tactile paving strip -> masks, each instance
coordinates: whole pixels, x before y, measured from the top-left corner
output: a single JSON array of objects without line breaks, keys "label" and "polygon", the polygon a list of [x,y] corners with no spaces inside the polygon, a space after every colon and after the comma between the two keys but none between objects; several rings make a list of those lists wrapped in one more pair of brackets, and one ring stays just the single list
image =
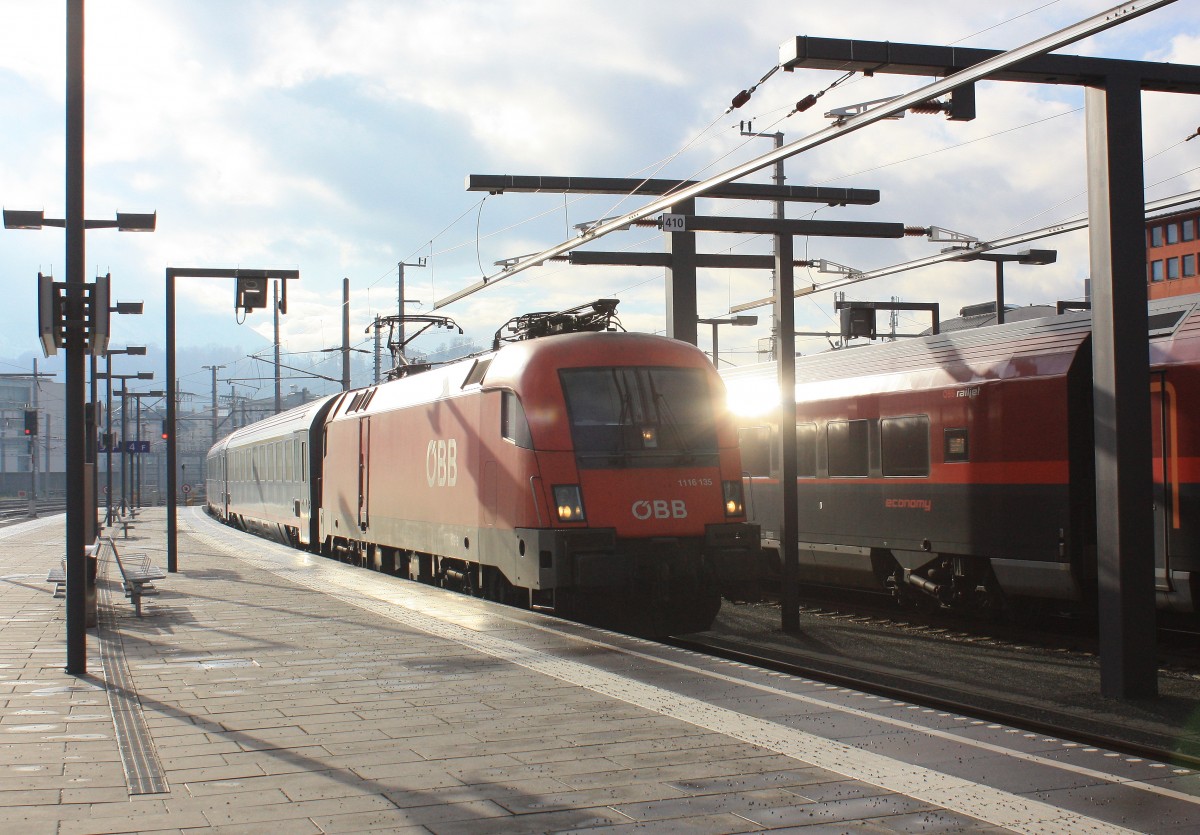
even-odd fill
[{"label": "tactile paving strip", "polygon": [[[120,585],[98,579],[99,607],[99,642],[108,699],[113,719],[116,739],[130,795],[152,794],[169,792],[169,785],[143,714],[142,706],[133,685],[126,660],[114,604],[123,601],[114,600],[113,585],[119,590]],[[109,565],[110,560],[103,560],[102,569]]]}]

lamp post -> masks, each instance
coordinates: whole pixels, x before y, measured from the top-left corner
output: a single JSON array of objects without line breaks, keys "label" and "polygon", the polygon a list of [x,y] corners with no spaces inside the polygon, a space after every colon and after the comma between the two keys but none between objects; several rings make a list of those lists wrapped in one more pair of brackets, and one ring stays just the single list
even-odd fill
[{"label": "lamp post", "polygon": [[755,316],[738,315],[733,317],[703,318],[697,320],[699,324],[707,324],[712,326],[712,357],[714,367],[719,367],[718,360],[718,327],[724,324],[747,327],[757,325],[759,317]]},{"label": "lamp post", "polygon": [[283,300],[279,303],[286,308],[286,280],[299,278],[299,270],[284,270],[184,268],[166,268],[166,274],[167,409],[166,428],[167,440],[167,569],[170,574],[177,571],[177,514],[176,477],[177,450],[176,415],[175,303],[175,282],[177,278],[232,278],[236,281],[235,308],[249,309],[265,306],[265,289],[257,283],[274,278],[284,280]]},{"label": "lamp post", "polygon": [[[68,0],[66,14],[66,57],[65,188],[66,218],[60,221],[46,220],[40,212],[3,211],[5,228],[27,229],[58,225],[66,230],[66,294],[62,324],[65,338],[66,484],[66,673],[74,675],[86,674],[86,625],[88,618],[86,543],[88,505],[86,493],[85,345],[88,337],[85,314],[85,250],[84,231],[89,228],[116,228],[129,231],[149,231],[154,228],[155,215],[119,215],[116,221],[86,221],[84,213],[84,0]],[[91,350],[98,348],[97,333],[92,333]]]},{"label": "lamp post", "polygon": [[1004,263],[1017,263],[1027,265],[1048,265],[1056,262],[1057,256],[1057,250],[1030,249],[1014,253],[997,253],[993,252],[969,253],[956,260],[970,261],[979,260],[995,262],[996,298],[996,324],[1005,324],[1004,291]]},{"label": "lamp post", "polygon": [[[111,522],[112,468],[112,408],[111,357],[115,355],[144,356],[147,350],[145,346],[128,346],[123,349],[112,349],[105,351],[105,370],[103,374],[97,372],[95,354],[92,358],[91,382],[92,386],[92,403],[97,402],[96,383],[101,378],[106,379],[106,405],[105,409],[107,442],[106,447],[106,513],[103,525],[107,525]],[[98,468],[94,472],[95,483],[92,494],[98,493]],[[142,302],[128,304],[137,304],[137,313],[141,312]]]},{"label": "lamp post", "polygon": [[[98,415],[97,368],[98,355],[94,352],[90,355],[90,411],[91,425],[88,429],[88,433],[86,450],[87,462],[92,465],[92,501],[91,516],[95,518],[96,527],[100,527],[99,510],[99,474],[97,450],[97,444],[100,422]],[[139,302],[118,302],[109,308],[109,312],[121,315],[142,315],[144,304]],[[108,357],[115,353],[123,353],[145,355],[145,346],[139,347],[128,347],[122,351],[118,349],[106,350],[106,371],[110,370]]]},{"label": "lamp post", "polygon": [[[110,524],[113,518],[112,497],[113,493],[112,472],[112,451],[113,445],[111,411],[111,400],[114,394],[121,398],[121,437],[120,442],[121,456],[121,500],[120,505],[121,515],[124,515],[127,478],[125,465],[126,421],[125,399],[127,392],[124,381],[129,379],[148,380],[153,379],[153,372],[145,371],[134,374],[115,374],[108,371],[97,376],[108,381],[108,409],[109,413],[108,428],[107,475],[106,524]],[[122,388],[115,393],[112,389],[112,383],[114,379],[122,381]]]},{"label": "lamp post", "polygon": [[142,452],[140,448],[141,436],[141,414],[142,410],[141,397],[158,398],[165,397],[165,391],[159,390],[153,390],[145,392],[130,392],[123,389],[121,393],[123,405],[125,398],[132,398],[135,402],[135,443],[138,447],[131,467],[134,471],[133,488],[130,492],[130,503],[132,507],[140,509],[142,505],[140,501],[142,466]]}]

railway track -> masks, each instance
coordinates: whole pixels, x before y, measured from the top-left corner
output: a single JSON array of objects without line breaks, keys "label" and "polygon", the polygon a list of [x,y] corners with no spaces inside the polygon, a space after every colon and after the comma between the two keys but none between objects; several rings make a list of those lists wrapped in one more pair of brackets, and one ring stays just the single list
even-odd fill
[{"label": "railway track", "polygon": [[779,628],[779,607],[763,604],[726,605],[711,631],[669,639],[671,645],[737,662],[866,692],[931,709],[969,715],[1037,735],[1042,735],[1200,769],[1200,744],[1171,729],[1186,729],[1200,689],[1200,672],[1164,664],[1159,671],[1161,699],[1127,705],[1099,697],[1098,662],[1092,647],[1072,636],[1073,647],[1058,641],[1025,641],[990,637],[966,630],[821,607],[804,607],[799,632],[785,635]]},{"label": "railway track", "polygon": [[[874,625],[908,633],[936,636],[943,640],[981,646],[1026,647],[1090,657],[1099,653],[1095,619],[1075,613],[1045,610],[1002,617],[973,616],[935,609],[900,608],[890,597],[879,594],[846,592],[832,589],[827,595],[818,588],[800,599],[801,611],[808,617]],[[1160,613],[1157,633],[1160,670],[1200,675],[1200,623],[1197,619]],[[777,597],[767,594],[762,599],[778,605]]]},{"label": "railway track", "polygon": [[[29,501],[24,499],[0,500],[0,527],[17,523],[31,518],[29,514]],[[37,516],[43,516],[65,512],[65,499],[53,498],[49,500],[43,499],[38,501],[36,508]]]}]

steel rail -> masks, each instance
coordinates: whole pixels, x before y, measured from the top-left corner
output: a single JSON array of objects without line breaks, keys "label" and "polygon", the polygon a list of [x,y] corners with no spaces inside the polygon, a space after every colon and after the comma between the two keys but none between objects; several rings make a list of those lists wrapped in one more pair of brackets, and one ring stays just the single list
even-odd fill
[{"label": "steel rail", "polygon": [[[769,655],[758,652],[758,647],[738,642],[722,645],[704,639],[671,637],[662,643],[690,651],[781,673],[816,680],[843,687],[1018,728],[1037,733],[1144,758],[1200,769],[1200,757],[1179,752],[1162,745],[1143,743],[1067,726],[1072,717],[1069,712],[1040,708],[1038,712],[1058,716],[1062,724],[1030,718],[1017,712],[983,707],[969,700],[933,695],[918,682],[906,680],[898,673],[890,676],[895,683],[891,684],[881,681],[878,672],[856,671],[851,664],[843,664],[839,672],[807,660],[802,655],[779,653]],[[945,685],[943,690],[954,690],[953,685]]]}]

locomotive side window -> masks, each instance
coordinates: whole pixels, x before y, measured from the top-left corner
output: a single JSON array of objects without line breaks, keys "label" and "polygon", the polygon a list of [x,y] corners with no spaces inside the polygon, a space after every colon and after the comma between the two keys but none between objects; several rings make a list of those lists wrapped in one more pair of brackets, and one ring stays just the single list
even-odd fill
[{"label": "locomotive side window", "polygon": [[944,433],[944,462],[949,463],[961,463],[970,461],[968,429],[964,427],[957,428],[945,428]]},{"label": "locomotive side window", "polygon": [[817,426],[813,423],[803,423],[797,425],[797,477],[815,478],[817,474],[817,462],[816,458],[817,442]]},{"label": "locomotive side window", "polygon": [[827,425],[827,437],[828,469],[830,477],[866,477],[869,473],[869,449],[868,444],[869,420],[854,420],[852,421],[830,421]]},{"label": "locomotive side window", "polygon": [[501,431],[502,437],[525,449],[532,449],[533,445],[529,427],[522,405],[514,392],[503,390],[501,402]]},{"label": "locomotive side window", "polygon": [[880,422],[882,475],[887,476],[926,477],[930,474],[929,448],[929,419],[925,414],[894,418],[883,418]]}]

